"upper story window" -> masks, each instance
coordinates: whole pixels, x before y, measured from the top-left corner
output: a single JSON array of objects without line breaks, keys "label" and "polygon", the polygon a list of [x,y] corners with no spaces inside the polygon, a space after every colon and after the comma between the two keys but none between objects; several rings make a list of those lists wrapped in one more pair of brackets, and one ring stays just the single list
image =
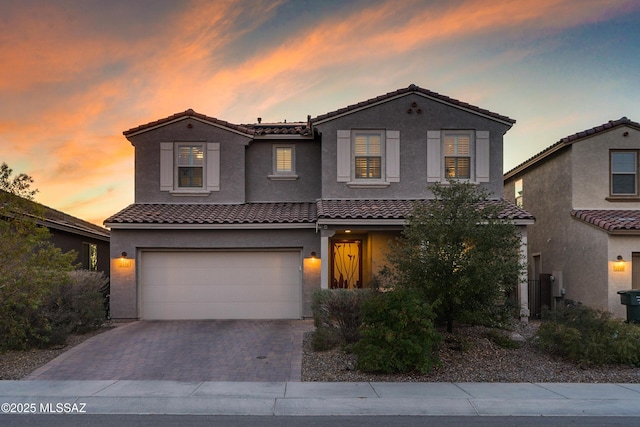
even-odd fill
[{"label": "upper story window", "polygon": [[203,188],[204,166],[204,150],[203,145],[178,145],[177,162],[178,187],[185,188]]},{"label": "upper story window", "polygon": [[356,132],[354,136],[354,163],[355,179],[382,179],[382,136],[381,132],[370,133]]},{"label": "upper story window", "polygon": [[336,161],[337,169],[337,182],[345,182],[347,186],[355,188],[363,187],[376,188],[386,188],[393,182],[400,182],[400,131],[394,130],[356,130],[337,130],[337,139]]},{"label": "upper story window", "polygon": [[473,130],[429,130],[427,134],[427,182],[446,182],[452,179],[469,181],[478,183],[490,181],[490,136],[489,131]]},{"label": "upper story window", "polygon": [[220,191],[220,143],[161,142],[160,147],[160,190],[169,192],[174,195],[206,195],[213,191]]},{"label": "upper story window", "polygon": [[515,202],[517,206],[522,207],[523,207],[523,181],[524,180],[520,179],[515,182]]},{"label": "upper story window", "polygon": [[298,178],[295,168],[295,145],[282,145],[278,144],[273,146],[273,155],[272,153],[273,162],[272,173],[267,177],[274,180],[293,180]]},{"label": "upper story window", "polygon": [[622,196],[637,195],[638,173],[638,154],[637,150],[617,151],[610,151],[610,169],[611,173],[610,182],[610,190],[612,196]]},{"label": "upper story window", "polygon": [[471,179],[471,134],[466,132],[464,133],[450,133],[446,132],[444,136],[443,141],[444,165],[446,179]]}]

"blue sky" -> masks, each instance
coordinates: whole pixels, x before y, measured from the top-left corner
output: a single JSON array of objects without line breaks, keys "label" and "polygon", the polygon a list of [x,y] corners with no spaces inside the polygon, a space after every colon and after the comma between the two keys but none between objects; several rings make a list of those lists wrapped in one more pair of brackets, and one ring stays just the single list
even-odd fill
[{"label": "blue sky", "polygon": [[99,224],[110,215],[133,202],[133,150],[121,131],[189,109],[235,123],[250,123],[260,116],[265,121],[299,121],[413,84],[516,119],[518,123],[505,135],[505,172],[563,137],[625,116],[640,122],[640,0],[461,0],[445,1],[380,0],[272,1],[246,0],[186,1],[152,0],[123,1],[73,0],[0,0],[0,144],[3,160],[16,171],[33,175],[39,202]]}]

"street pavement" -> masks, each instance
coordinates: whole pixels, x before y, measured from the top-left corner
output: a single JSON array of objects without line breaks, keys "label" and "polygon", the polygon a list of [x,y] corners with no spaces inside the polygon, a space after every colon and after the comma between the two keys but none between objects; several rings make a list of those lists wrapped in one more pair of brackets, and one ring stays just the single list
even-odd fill
[{"label": "street pavement", "polygon": [[640,417],[640,384],[516,383],[355,383],[182,381],[108,380],[63,381],[24,380],[20,381],[0,381],[0,402],[3,413],[28,413],[41,414],[62,413],[112,414],[237,415],[266,416],[384,416],[571,416]]}]

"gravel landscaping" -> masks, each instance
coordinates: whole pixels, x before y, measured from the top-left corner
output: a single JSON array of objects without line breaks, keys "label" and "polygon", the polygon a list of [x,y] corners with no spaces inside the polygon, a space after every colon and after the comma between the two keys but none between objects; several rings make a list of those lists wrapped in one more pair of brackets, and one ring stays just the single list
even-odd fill
[{"label": "gravel landscaping", "polygon": [[402,374],[397,375],[367,374],[356,370],[356,357],[339,349],[322,352],[313,352],[310,342],[311,332],[305,335],[303,350],[302,381],[350,382],[547,382],[618,383],[640,383],[640,368],[627,366],[581,367],[576,365],[537,351],[532,341],[538,322],[527,324],[516,323],[515,328],[516,337],[524,339],[520,348],[512,349],[501,348],[485,336],[486,328],[461,326],[455,329],[453,335],[440,332],[443,337],[439,352],[442,365],[428,375]]},{"label": "gravel landscaping", "polygon": [[0,380],[19,380],[24,378],[32,372],[70,349],[95,335],[106,331],[114,327],[109,324],[105,324],[102,328],[82,335],[72,335],[68,337],[66,345],[55,346],[47,349],[33,349],[25,351],[8,351],[0,354]]}]

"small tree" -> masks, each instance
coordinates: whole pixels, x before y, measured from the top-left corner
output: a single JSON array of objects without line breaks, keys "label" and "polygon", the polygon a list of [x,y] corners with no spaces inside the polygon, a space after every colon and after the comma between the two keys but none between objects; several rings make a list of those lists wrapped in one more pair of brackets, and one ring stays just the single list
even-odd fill
[{"label": "small tree", "polygon": [[453,181],[446,185],[437,184],[431,187],[436,199],[423,203],[416,203],[401,237],[397,243],[393,245],[388,257],[395,275],[396,286],[414,288],[420,292],[428,303],[432,303],[438,320],[446,322],[448,332],[452,331],[454,320],[488,321],[495,319],[497,313],[496,306],[516,283],[522,268],[519,252],[520,240],[514,224],[500,216],[505,205],[499,201],[489,199],[489,193],[472,184]]},{"label": "small tree", "polygon": [[24,174],[12,176],[13,171],[4,162],[0,167],[0,348],[23,348],[46,345],[51,332],[51,325],[42,308],[48,296],[67,280],[67,272],[72,269],[76,254],[72,252],[64,254],[49,242],[50,234],[47,228],[38,226],[37,221],[43,214],[42,207],[32,201],[35,191],[30,188],[32,178]]}]

